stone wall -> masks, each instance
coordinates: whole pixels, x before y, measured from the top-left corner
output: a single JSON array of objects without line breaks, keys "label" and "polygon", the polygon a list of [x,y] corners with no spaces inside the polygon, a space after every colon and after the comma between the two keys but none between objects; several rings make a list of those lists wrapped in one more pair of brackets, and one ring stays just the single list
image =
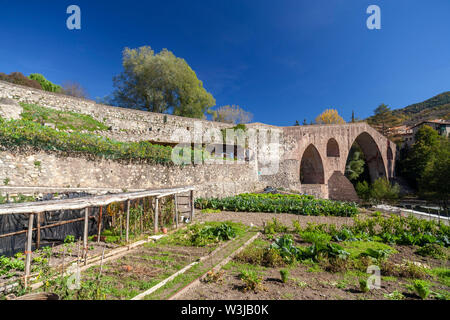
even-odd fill
[{"label": "stone wall", "polygon": [[60,187],[93,188],[106,188],[139,189],[173,187],[191,185],[196,186],[195,197],[221,197],[233,195],[244,192],[252,192],[265,188],[258,181],[254,168],[248,163],[228,163],[220,165],[216,164],[190,165],[184,167],[129,163],[101,159],[97,160],[89,160],[82,157],[66,156],[53,152],[39,152],[27,153],[22,151],[18,152],[2,151],[0,155],[0,183],[10,186]]},{"label": "stone wall", "polygon": [[144,140],[176,143],[180,142],[179,137],[173,138],[175,130],[180,129],[193,135],[196,128],[200,132],[195,132],[195,136],[200,136],[208,129],[214,128],[218,129],[229,128],[230,124],[163,114],[110,106],[99,104],[91,100],[77,98],[61,94],[48,92],[36,89],[0,81],[0,97],[14,99],[20,102],[30,103],[63,111],[70,111],[82,114],[92,115],[92,117],[110,127],[111,131],[98,132],[98,133],[120,141],[140,141]]}]

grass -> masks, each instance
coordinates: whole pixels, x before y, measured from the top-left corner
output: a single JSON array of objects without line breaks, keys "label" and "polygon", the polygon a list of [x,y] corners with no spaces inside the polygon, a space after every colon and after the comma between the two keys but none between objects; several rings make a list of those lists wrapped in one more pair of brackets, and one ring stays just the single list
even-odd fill
[{"label": "grass", "polygon": [[346,252],[347,250],[350,254],[350,258],[354,259],[358,257],[368,249],[379,250],[390,250],[391,253],[396,253],[397,251],[392,247],[386,244],[380,242],[372,241],[345,241],[340,244],[345,248]]},{"label": "grass", "polygon": [[91,116],[73,112],[61,111],[32,104],[20,103],[23,108],[22,117],[25,120],[36,122],[42,124],[49,123],[54,125],[59,130],[90,131],[105,131],[110,128],[103,123],[96,120]]}]

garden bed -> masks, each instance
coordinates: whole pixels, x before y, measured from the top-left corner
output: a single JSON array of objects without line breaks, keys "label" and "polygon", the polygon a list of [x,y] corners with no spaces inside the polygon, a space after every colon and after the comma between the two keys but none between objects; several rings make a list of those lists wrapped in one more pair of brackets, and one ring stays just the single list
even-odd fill
[{"label": "garden bed", "polygon": [[[422,221],[412,218],[384,217],[374,213],[374,217],[366,216],[352,223],[348,220],[334,229],[338,231],[322,232],[323,226],[316,224],[309,224],[301,220],[320,217],[301,217],[300,221],[294,218],[290,219],[291,223],[284,225],[279,221],[271,223],[265,220],[265,234],[219,271],[215,269],[215,274],[195,288],[183,294],[179,299],[238,300],[258,299],[331,300],[345,299],[350,300],[386,300],[421,299],[420,295],[426,299],[450,299],[450,268],[448,243],[440,243],[441,235],[448,237],[448,228],[426,221]],[[381,270],[380,289],[373,288],[366,290],[369,277],[367,270],[368,265],[379,266]],[[378,226],[392,226],[390,240],[377,238],[381,231]],[[341,241],[337,241],[342,230],[348,228],[353,233],[352,237]],[[315,242],[320,254],[307,256]],[[292,243],[282,247],[283,242],[278,239],[291,237]],[[203,214],[202,218],[208,219],[220,213]],[[274,216],[288,222],[290,217],[285,215]],[[416,244],[397,244],[403,241],[417,241]],[[375,224],[373,234],[368,229],[371,224]],[[288,252],[295,253],[299,259],[293,259]],[[281,270],[286,276],[286,282],[282,282]],[[263,253],[272,246],[271,254]],[[240,216],[245,220],[249,214],[245,213]],[[400,236],[405,232],[413,238]],[[281,247],[273,246],[277,242]],[[233,218],[238,219],[238,212]],[[229,213],[222,213],[228,217]],[[425,238],[422,234],[429,234]]]}]

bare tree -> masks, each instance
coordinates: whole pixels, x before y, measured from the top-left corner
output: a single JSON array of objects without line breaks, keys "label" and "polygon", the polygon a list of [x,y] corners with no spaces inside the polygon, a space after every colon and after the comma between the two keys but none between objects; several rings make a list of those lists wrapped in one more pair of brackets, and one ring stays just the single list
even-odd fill
[{"label": "bare tree", "polygon": [[63,84],[62,89],[62,93],[72,96],[80,98],[87,98],[88,96],[87,92],[86,91],[78,82],[72,81],[67,81]]},{"label": "bare tree", "polygon": [[227,105],[219,108],[213,112],[213,120],[219,122],[223,122],[233,124],[242,124],[247,123],[251,121],[253,117],[252,113],[246,111],[237,105]]}]

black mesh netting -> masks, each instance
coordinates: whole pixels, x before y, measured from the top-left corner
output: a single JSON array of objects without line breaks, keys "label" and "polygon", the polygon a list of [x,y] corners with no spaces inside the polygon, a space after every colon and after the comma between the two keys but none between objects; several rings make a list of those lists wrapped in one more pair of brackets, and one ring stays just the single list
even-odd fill
[{"label": "black mesh netting", "polygon": [[[49,228],[41,229],[41,246],[62,243],[67,235],[72,235],[77,239],[82,238],[84,231],[84,220],[75,222]],[[28,229],[28,214],[8,214],[6,215],[0,215],[0,235]],[[85,212],[84,208],[79,210],[65,210],[46,212],[41,214],[41,227],[64,221],[80,218],[84,218]],[[25,249],[27,237],[27,233],[1,238],[0,239],[0,255],[10,256]],[[83,193],[70,193],[58,196],[59,199],[83,197],[89,196],[89,194]],[[95,235],[97,231],[97,219],[89,219],[89,235]],[[89,212],[89,216],[93,216],[97,217],[100,208],[90,208]],[[103,215],[102,222],[102,229],[106,224],[108,219],[107,215]],[[34,251],[37,233],[35,230],[33,233],[33,244],[32,248]],[[53,195],[50,194],[43,197],[44,201],[53,199]],[[37,215],[34,216],[33,228],[37,227]]]}]

